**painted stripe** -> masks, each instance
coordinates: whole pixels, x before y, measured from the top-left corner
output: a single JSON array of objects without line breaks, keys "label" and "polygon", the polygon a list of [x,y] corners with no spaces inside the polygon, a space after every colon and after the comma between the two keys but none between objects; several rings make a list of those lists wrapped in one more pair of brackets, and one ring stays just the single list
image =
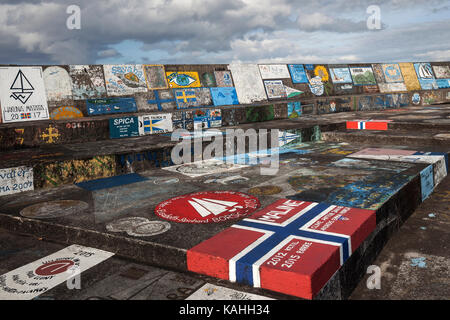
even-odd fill
[{"label": "painted stripe", "polygon": [[243,250],[229,260],[229,281],[234,282],[236,282],[236,262],[242,257],[266,240],[268,238],[273,235],[274,232],[248,227],[235,225],[231,227],[252,231],[255,231],[259,233],[265,233],[261,237]]}]

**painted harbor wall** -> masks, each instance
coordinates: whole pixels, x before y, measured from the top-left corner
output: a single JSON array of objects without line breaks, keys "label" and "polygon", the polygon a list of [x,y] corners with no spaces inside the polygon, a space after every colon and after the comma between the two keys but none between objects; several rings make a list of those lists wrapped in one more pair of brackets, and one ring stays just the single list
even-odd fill
[{"label": "painted harbor wall", "polygon": [[414,63],[362,64],[249,64],[195,65],[77,65],[55,66],[0,66],[0,150],[6,150],[52,144],[64,144],[74,142],[83,142],[166,133],[178,128],[186,129],[223,127],[248,123],[299,117],[310,114],[325,114],[338,112],[393,109],[413,105],[427,105],[450,102],[450,62]]}]

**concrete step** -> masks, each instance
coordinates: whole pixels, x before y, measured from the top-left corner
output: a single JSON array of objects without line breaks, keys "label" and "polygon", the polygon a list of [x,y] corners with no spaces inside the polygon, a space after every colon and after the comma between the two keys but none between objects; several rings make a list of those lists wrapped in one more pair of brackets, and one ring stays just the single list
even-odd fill
[{"label": "concrete step", "polygon": [[[64,244],[76,243],[113,252],[120,256],[159,266],[183,271],[190,270],[189,252],[209,239],[235,228],[235,224],[280,200],[317,202],[325,208],[339,206],[373,211],[376,225],[353,225],[352,237],[359,239],[350,256],[343,260],[342,266],[335,266],[330,260],[340,247],[335,245],[319,254],[324,264],[308,267],[318,271],[321,276],[313,277],[309,294],[301,290],[287,293],[304,298],[347,298],[351,292],[391,235],[433,189],[442,171],[443,155],[438,159],[421,155],[423,161],[408,162],[407,158],[399,162],[371,159],[351,159],[346,156],[360,151],[362,146],[319,142],[292,145],[288,152],[279,154],[279,169],[276,175],[261,175],[261,168],[268,167],[268,158],[255,165],[222,164],[214,162],[184,165],[161,169],[153,169],[140,173],[138,177],[122,176],[115,177],[112,185],[110,181],[99,181],[89,184],[64,186],[47,190],[38,190],[0,197],[0,225],[10,231],[30,234]],[[239,251],[234,240],[230,242],[223,241],[223,246]],[[303,272],[295,268],[288,275],[302,278]],[[283,289],[267,286],[264,281],[260,284],[268,289],[283,292]],[[229,259],[216,252],[215,259]],[[213,268],[211,276],[216,276],[219,270]],[[399,149],[403,153],[414,154],[403,149]],[[270,246],[263,249],[269,251],[275,248]]]}]

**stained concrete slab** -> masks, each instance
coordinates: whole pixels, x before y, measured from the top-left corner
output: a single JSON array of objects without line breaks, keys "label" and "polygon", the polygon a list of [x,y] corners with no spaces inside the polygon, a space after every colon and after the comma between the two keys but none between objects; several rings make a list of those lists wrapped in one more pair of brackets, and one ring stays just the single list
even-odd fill
[{"label": "stained concrete slab", "polygon": [[[201,224],[188,224],[169,221],[170,227],[166,232],[146,237],[135,237],[125,232],[109,232],[106,226],[119,218],[141,217],[151,221],[165,221],[154,213],[156,205],[171,198],[195,192],[242,192],[248,195],[254,187],[273,186],[282,187],[282,192],[258,192],[254,195],[262,208],[281,198],[309,201],[318,201],[331,204],[359,208],[377,210],[377,222],[380,228],[368,242],[357,251],[356,257],[371,252],[370,245],[385,240],[385,235],[376,240],[376,235],[388,224],[389,216],[395,220],[402,220],[419,200],[420,184],[420,172],[425,168],[426,164],[412,164],[384,163],[374,160],[342,165],[335,165],[348,154],[359,150],[358,146],[320,142],[295,145],[285,153],[280,154],[280,168],[275,176],[261,175],[261,167],[267,166],[267,160],[263,158],[260,164],[234,168],[217,174],[215,164],[210,169],[210,174],[193,178],[181,172],[157,169],[139,173],[148,180],[101,190],[89,191],[72,185],[48,190],[39,190],[21,194],[2,197],[0,203],[2,210],[0,221],[4,227],[17,232],[24,232],[62,243],[78,243],[114,252],[118,255],[163,267],[186,271],[186,254],[187,250],[231,226],[234,221],[227,218],[224,222]],[[27,218],[21,212],[28,207],[59,200],[80,200],[89,205],[88,209],[55,218]],[[340,270],[340,293],[333,292],[324,298],[345,297],[351,292],[350,283],[357,281],[353,268],[364,259],[351,258]],[[410,201],[410,206],[404,206],[394,213],[386,211],[389,206],[395,205],[396,201]],[[211,178],[225,180],[231,176],[248,177],[231,183],[210,182]],[[355,184],[366,191],[355,197],[357,190],[344,188]],[[186,164],[182,168],[191,167],[190,172],[205,169]],[[162,178],[174,182],[163,185],[156,183]]]},{"label": "stained concrete slab", "polygon": [[448,300],[450,296],[450,264],[449,235],[448,230],[450,223],[450,217],[449,213],[450,207],[450,178],[447,176],[428,199],[424,201],[388,242],[372,265],[378,266],[381,271],[380,289],[368,289],[366,283],[371,275],[367,274],[362,280],[350,297],[353,300]]},{"label": "stained concrete slab", "polygon": [[[420,203],[420,175],[426,164],[406,164],[402,167],[397,163],[373,160],[349,164],[340,162],[348,155],[363,148],[392,145],[399,149],[411,149],[412,140],[421,141],[414,150],[447,152],[445,145],[424,139],[418,133],[403,137],[401,131],[376,140],[382,133],[349,133],[344,131],[339,133],[346,139],[343,143],[330,142],[302,143],[280,156],[280,172],[274,177],[260,175],[260,169],[264,164],[231,170],[193,178],[178,171],[172,172],[158,169],[140,172],[150,180],[131,185],[102,190],[96,193],[69,186],[14,195],[0,198],[1,215],[0,220],[1,225],[16,232],[24,232],[67,244],[76,241],[86,245],[94,245],[112,251],[121,256],[167,268],[186,270],[186,251],[193,246],[229,227],[233,221],[204,225],[185,224],[170,222],[170,230],[146,238],[130,236],[127,232],[108,232],[106,225],[122,217],[141,217],[151,221],[162,221],[153,211],[157,203],[178,195],[201,191],[227,191],[253,193],[263,207],[281,198],[290,197],[300,200],[327,202],[377,210],[377,228],[323,288],[317,299],[346,299],[365,272],[365,267],[373,261],[388,239]],[[318,117],[306,116],[292,121],[287,120],[241,125],[240,128],[279,128],[286,129],[305,128],[311,136],[316,134],[314,126],[320,125],[342,131],[347,119],[361,119],[364,113],[322,115]],[[30,219],[19,214],[25,207],[54,200],[78,200],[88,204],[88,209],[69,215],[48,219]],[[416,115],[415,119],[397,119],[393,121],[412,128],[417,125],[425,134],[432,126],[440,126],[438,131],[431,130],[435,134],[445,133],[446,125],[442,117],[447,117],[447,109],[441,108],[441,115],[424,116],[423,108],[407,110],[406,115]],[[140,138],[125,139],[117,145],[104,146],[94,153],[109,153],[115,147],[122,146],[121,152],[138,149],[152,148],[153,139],[147,140],[143,146]],[[98,144],[67,145],[70,150],[79,152],[75,156],[90,156]],[[353,187],[359,183],[369,193],[359,197],[352,197]],[[153,147],[171,146],[165,138],[161,138],[162,144]],[[6,160],[13,161],[23,158],[23,154],[18,154]],[[190,166],[190,171],[201,169]],[[362,141],[352,138],[359,135]],[[373,190],[376,196],[368,196]],[[400,125],[396,130],[402,130]]]}]

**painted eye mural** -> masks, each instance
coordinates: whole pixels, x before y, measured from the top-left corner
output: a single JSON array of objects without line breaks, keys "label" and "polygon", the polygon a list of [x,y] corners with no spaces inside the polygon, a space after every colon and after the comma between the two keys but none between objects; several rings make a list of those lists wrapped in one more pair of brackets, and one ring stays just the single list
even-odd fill
[{"label": "painted eye mural", "polygon": [[167,72],[167,77],[170,87],[174,88],[193,87],[199,87],[200,85],[199,77],[197,72],[185,72],[181,73],[175,72]]}]

